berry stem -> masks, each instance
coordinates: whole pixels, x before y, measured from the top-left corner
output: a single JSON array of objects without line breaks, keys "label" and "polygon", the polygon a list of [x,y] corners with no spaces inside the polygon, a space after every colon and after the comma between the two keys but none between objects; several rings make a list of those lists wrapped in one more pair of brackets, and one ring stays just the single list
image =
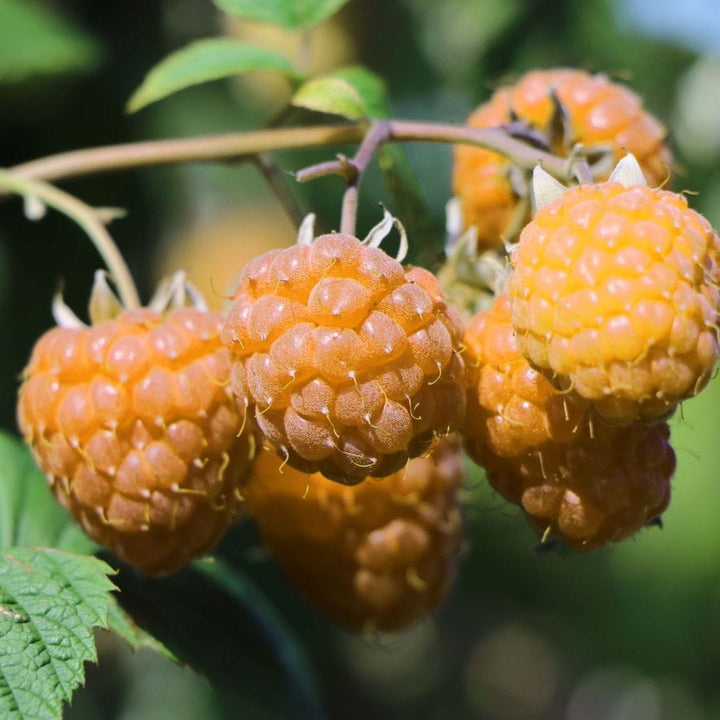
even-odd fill
[{"label": "berry stem", "polygon": [[592,172],[588,163],[584,158],[579,158],[574,160],[571,164],[573,172],[579,184],[593,184],[595,181]]},{"label": "berry stem", "polygon": [[[245,160],[262,153],[283,150],[360,143],[376,124],[358,123],[294,128],[272,128],[247,132],[122,144],[66,152],[27,162],[10,168],[16,177],[54,181],[126,169],[207,161],[235,162]],[[514,164],[529,170],[540,162],[548,173],[560,180],[570,181],[566,160],[534,147],[509,135],[502,129],[474,128],[458,125],[401,120],[380,121],[389,125],[388,142],[412,141],[469,144],[503,154]],[[343,174],[340,161],[336,161],[307,168],[298,173],[298,180],[303,181],[329,174]]]},{"label": "berry stem", "polygon": [[64,214],[76,222],[90,238],[103,259],[115,282],[119,294],[125,308],[132,309],[140,306],[138,293],[127,265],[95,209],[69,194],[44,182],[15,176],[12,172],[0,169],[0,188],[22,196],[27,200],[36,200]]},{"label": "berry stem", "polygon": [[364,173],[379,146],[390,137],[390,123],[386,121],[378,121],[370,127],[353,159],[349,161],[344,158],[337,162],[345,163],[344,171],[346,178],[346,188],[343,198],[340,228],[341,233],[351,235],[355,234],[358,204],[359,187]]}]

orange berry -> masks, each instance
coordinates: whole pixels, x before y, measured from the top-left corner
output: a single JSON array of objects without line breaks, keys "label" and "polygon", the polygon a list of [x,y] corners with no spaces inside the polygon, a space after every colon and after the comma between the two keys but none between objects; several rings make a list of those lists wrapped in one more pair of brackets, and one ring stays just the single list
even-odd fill
[{"label": "orange berry", "polygon": [[589,412],[573,405],[566,396],[557,392],[545,377],[533,370],[519,351],[513,330],[507,296],[499,296],[490,309],[475,316],[468,324],[466,335],[466,359],[470,368],[468,411],[461,433],[467,454],[486,469],[489,483],[508,500],[521,506],[533,524],[548,537],[559,537],[572,548],[589,550],[629,537],[663,512],[670,498],[670,480],[675,470],[675,456],[668,442],[669,430],[665,422],[649,427],[636,423],[624,429],[609,425]]},{"label": "orange berry", "polygon": [[338,234],[321,236],[311,243],[266,253],[247,265],[221,336],[233,354],[232,385],[239,396],[249,395],[258,425],[272,447],[294,467],[307,472],[321,471],[328,478],[351,484],[370,476],[381,477],[397,471],[412,457],[422,454],[436,435],[451,432],[460,424],[464,411],[464,365],[458,352],[463,329],[457,313],[445,303],[434,275],[420,268],[407,270],[378,248],[366,246],[354,237]]},{"label": "orange berry", "polygon": [[240,511],[239,486],[249,471],[256,443],[250,432],[241,432],[245,410],[232,394],[229,384],[230,357],[219,336],[221,316],[188,308],[164,315],[149,309],[128,311],[90,327],[52,328],[37,341],[23,376],[17,411],[19,426],[54,494],[93,540],[113,550],[119,557],[150,574],[168,574],[181,568],[192,558],[212,549]]},{"label": "orange berry", "polygon": [[511,322],[510,308],[507,295],[499,295],[489,309],[473,316],[466,326],[464,357],[468,366],[469,387],[466,416],[461,431],[470,455],[477,462],[483,466],[485,457],[513,457],[526,452],[550,440],[563,443],[571,442],[579,425],[587,414],[561,394],[537,371],[531,367],[519,351]]},{"label": "orange berry", "polygon": [[445,439],[437,442],[429,456],[410,459],[407,467],[381,480],[369,479],[355,486],[344,486],[317,474],[306,474],[282,465],[275,453],[261,451],[245,492],[248,513],[257,521],[262,542],[269,549],[291,583],[306,600],[330,618],[354,630],[396,630],[432,612],[441,603],[453,576],[461,535],[457,494],[464,471],[455,444]]},{"label": "orange berry", "polygon": [[[523,76],[513,85],[497,90],[487,102],[479,106],[469,117],[467,123],[471,127],[488,128],[506,125],[515,120],[523,121],[543,138],[548,150],[566,157],[577,143],[602,150],[610,148],[618,161],[629,151],[635,155],[651,185],[659,185],[666,178],[671,157],[664,143],[666,131],[659,121],[643,109],[641,99],[629,89],[611,81],[606,76],[573,69],[560,68],[532,71]],[[486,247],[500,246],[512,221],[519,200],[518,189],[513,186],[510,162],[502,155],[466,145],[456,147],[453,180],[454,193],[461,199],[465,227],[477,226],[479,246]],[[596,179],[605,180],[610,172],[609,167],[606,174],[600,173]],[[557,121],[557,108],[561,109],[560,128]],[[524,220],[529,220],[529,208]]]},{"label": "orange berry", "polygon": [[616,181],[575,187],[540,209],[532,222],[527,225],[511,257],[514,268],[507,285],[519,350],[559,388],[594,407],[607,420],[621,424],[662,419],[672,414],[678,402],[695,395],[708,382],[718,355],[718,314],[720,310],[720,240],[704,217],[689,208],[683,195],[637,185],[626,187]]},{"label": "orange berry", "polygon": [[520,456],[512,458],[498,458],[496,462],[486,462],[487,477],[492,486],[508,500],[520,505],[530,521],[543,535],[543,540],[558,538],[571,548],[587,552],[628,538],[661,516],[670,501],[670,482],[676,466],[675,454],[669,442],[670,429],[665,422],[648,426],[638,423],[621,429],[598,420],[579,431],[573,442],[566,444],[551,441]]}]

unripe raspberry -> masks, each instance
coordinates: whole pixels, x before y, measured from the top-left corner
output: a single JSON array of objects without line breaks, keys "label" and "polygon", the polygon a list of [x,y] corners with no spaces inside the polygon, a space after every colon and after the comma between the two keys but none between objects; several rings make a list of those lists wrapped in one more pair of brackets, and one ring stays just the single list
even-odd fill
[{"label": "unripe raspberry", "polygon": [[305,599],[330,618],[353,630],[396,630],[432,612],[441,603],[453,576],[461,535],[457,493],[462,480],[462,465],[454,443],[444,438],[435,445],[429,456],[410,460],[407,467],[381,480],[369,479],[355,486],[345,486],[315,474],[306,474],[282,465],[276,454],[262,450],[245,491],[248,513],[257,521],[262,543],[269,549],[291,583]]},{"label": "unripe raspberry", "polygon": [[[560,68],[532,71],[523,76],[513,85],[497,90],[490,99],[475,110],[467,122],[470,127],[487,128],[525,122],[538,141],[541,137],[548,151],[566,157],[577,143],[600,152],[609,150],[617,161],[629,151],[635,155],[651,185],[658,185],[666,178],[671,157],[664,143],[666,132],[660,122],[642,108],[641,99],[626,87],[612,82],[606,76],[573,69]],[[453,180],[454,193],[461,199],[465,227],[477,225],[479,245],[485,247],[500,246],[511,224],[524,225],[523,218],[513,218],[523,189],[522,176],[512,179],[513,170],[508,160],[499,154],[465,145],[456,147]],[[611,162],[606,169],[595,174],[597,180],[606,180],[611,169]],[[529,208],[522,213],[529,220]]]},{"label": "unripe raspberry", "polygon": [[571,188],[539,210],[533,221],[527,225],[511,257],[514,268],[507,285],[519,350],[560,389],[567,389],[570,395],[592,405],[605,419],[621,424],[662,419],[670,416],[679,402],[696,394],[708,382],[718,355],[717,323],[720,310],[719,273],[720,240],[704,217],[689,208],[683,195],[637,185],[626,187],[617,181]]},{"label": "unripe raspberry", "polygon": [[623,429],[607,424],[590,412],[575,407],[565,395],[558,393],[543,376],[531,368],[518,349],[506,296],[499,296],[491,308],[471,319],[466,332],[466,359],[471,370],[467,417],[461,431],[467,454],[486,469],[488,480],[506,499],[521,506],[533,524],[548,537],[560,537],[570,547],[588,551],[630,536],[664,512],[670,496],[670,481],[675,468],[675,456],[668,442],[669,428],[663,423],[648,427],[637,423]]},{"label": "unripe raspberry", "polygon": [[92,539],[114,551],[119,557],[150,574],[166,574],[178,570],[192,558],[212,549],[241,509],[239,487],[249,471],[255,448],[254,436],[242,431],[245,410],[234,397],[229,386],[230,357],[219,336],[221,316],[189,308],[163,315],[151,309],[128,311],[91,327],[56,327],[40,337],[24,372],[17,410],[19,426],[54,493]]},{"label": "unripe raspberry", "polygon": [[246,266],[221,336],[233,354],[232,385],[239,396],[249,395],[258,425],[273,448],[297,469],[309,472],[321,471],[328,478],[350,484],[369,476],[389,476],[425,450],[436,435],[454,431],[464,416],[464,365],[458,352],[463,329],[457,313],[445,303],[436,280],[428,271],[418,268],[407,270],[377,247],[368,247],[352,236],[339,235],[324,235],[309,243],[266,253]]}]

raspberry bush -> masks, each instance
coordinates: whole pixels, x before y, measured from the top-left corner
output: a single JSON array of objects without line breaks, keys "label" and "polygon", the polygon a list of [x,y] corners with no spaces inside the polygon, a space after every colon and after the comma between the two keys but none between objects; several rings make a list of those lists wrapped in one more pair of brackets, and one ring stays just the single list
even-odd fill
[{"label": "raspberry bush", "polygon": [[[693,145],[674,136],[671,81],[638,65],[635,80],[600,57],[574,69],[569,62],[602,45],[603,23],[592,16],[592,38],[570,36],[533,69],[528,63],[560,25],[554,5],[540,15],[506,5],[508,39],[528,36],[528,53],[488,45],[474,70],[468,52],[468,28],[488,28],[495,3],[345,8],[343,0],[255,2],[216,0],[219,36],[192,41],[155,65],[126,104],[141,142],[81,149],[28,161],[22,140],[1,144],[0,196],[21,195],[27,220],[58,210],[85,232],[106,265],[95,272],[86,324],[71,311],[96,268],[79,253],[69,264],[71,236],[47,223],[36,231],[8,203],[9,236],[15,265],[0,288],[0,312],[12,306],[6,367],[8,428],[0,437],[0,716],[12,720],[138,715],[130,689],[93,709],[94,670],[78,702],[69,704],[90,659],[120,656],[101,628],[208,676],[216,706],[195,710],[181,689],[163,691],[160,712],[176,716],[311,719],[378,716],[412,716],[576,718],[627,713],[627,697],[603,703],[604,685],[585,675],[615,652],[668,673],[691,667],[715,625],[689,596],[714,597],[714,562],[712,485],[695,482],[687,461],[711,463],[720,321],[720,240],[712,227],[713,195],[670,190],[704,185],[701,174],[676,149]],[[69,47],[83,32],[18,0],[0,1],[0,103],[6,79],[73,66]],[[395,55],[385,78],[362,66],[328,67],[309,56],[357,28],[373,28],[369,37],[335,56],[356,59],[381,46]],[[177,47],[206,25],[171,2],[136,14],[194,29],[165,43]],[[96,112],[119,115],[132,64],[122,61]],[[657,686],[649,716],[703,717],[696,711],[664,702],[671,682]],[[66,192],[59,183],[104,172],[108,184],[79,184]],[[459,117],[482,99],[463,125],[438,119],[440,106]],[[441,86],[457,92],[458,107],[432,99]],[[111,142],[118,118],[92,123]],[[61,120],[42,134],[45,148],[63,134]],[[631,46],[613,34],[612,61]],[[20,41],[22,28],[37,28],[39,42]],[[196,86],[232,78],[230,91]],[[692,638],[686,656],[669,637]],[[136,38],[155,38],[149,19]],[[137,63],[150,64],[150,54],[138,45]],[[51,308],[56,328],[33,307]],[[220,162],[249,168],[192,168]],[[132,167],[131,182],[115,179]]]}]

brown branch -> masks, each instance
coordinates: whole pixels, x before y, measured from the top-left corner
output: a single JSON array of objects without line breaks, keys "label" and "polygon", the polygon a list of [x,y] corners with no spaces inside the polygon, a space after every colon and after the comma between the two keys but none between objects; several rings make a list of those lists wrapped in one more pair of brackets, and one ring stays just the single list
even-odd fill
[{"label": "brown branch", "polygon": [[[126,169],[206,161],[240,161],[266,152],[302,148],[361,143],[369,129],[367,123],[352,124],[289,128],[275,128],[248,132],[123,144],[65,152],[17,165],[9,170],[20,177],[55,181]],[[389,128],[385,141],[408,141],[470,144],[503,154],[515,165],[529,169],[540,163],[547,172],[561,180],[569,180],[566,161],[510,136],[502,130],[479,128],[448,124],[398,120],[379,121]],[[328,174],[345,174],[341,160],[314,166],[298,173],[298,179],[302,181]],[[369,126],[371,131],[378,123]]]},{"label": "brown branch", "polygon": [[228,134],[122,144],[65,152],[31,161],[9,168],[12,173],[25,178],[55,181],[126,169],[206,161],[241,161],[265,152],[306,147],[317,147],[359,143],[365,134],[366,126],[362,124],[349,124],[294,128],[277,128]]},{"label": "brown branch", "polygon": [[356,226],[358,204],[359,188],[363,175],[379,146],[389,138],[390,132],[390,123],[386,121],[378,121],[372,125],[362,142],[356,154],[352,160],[346,162],[354,171],[347,180],[346,189],[343,197],[340,228],[340,233],[354,235]]}]

